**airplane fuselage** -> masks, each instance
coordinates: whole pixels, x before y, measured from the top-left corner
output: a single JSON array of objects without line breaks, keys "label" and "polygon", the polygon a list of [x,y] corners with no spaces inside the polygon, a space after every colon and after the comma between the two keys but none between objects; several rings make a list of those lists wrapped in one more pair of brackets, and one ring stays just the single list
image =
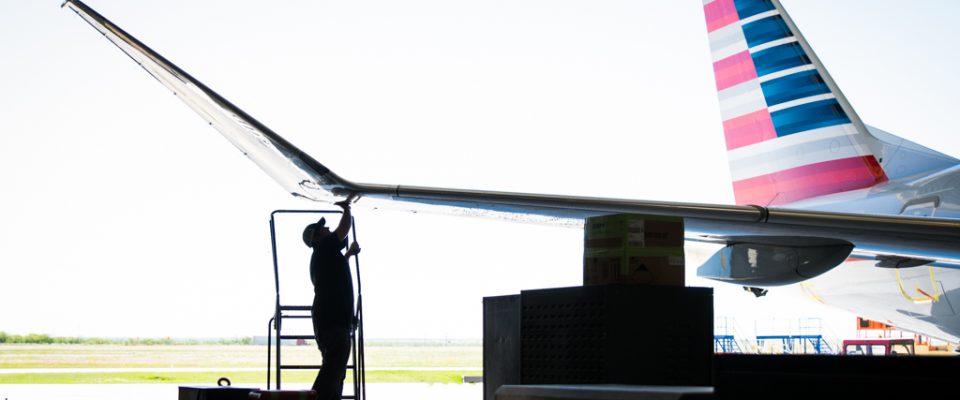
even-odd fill
[{"label": "airplane fuselage", "polygon": [[[852,258],[822,275],[801,283],[802,293],[816,301],[843,309],[867,318],[887,323],[905,330],[922,333],[956,343],[960,338],[960,268],[946,263],[934,263],[902,268],[880,268],[877,260]],[[956,166],[921,176],[906,177],[881,184],[871,188],[841,193],[790,205],[791,207],[824,211],[900,215],[921,217],[960,218],[960,167]]]}]

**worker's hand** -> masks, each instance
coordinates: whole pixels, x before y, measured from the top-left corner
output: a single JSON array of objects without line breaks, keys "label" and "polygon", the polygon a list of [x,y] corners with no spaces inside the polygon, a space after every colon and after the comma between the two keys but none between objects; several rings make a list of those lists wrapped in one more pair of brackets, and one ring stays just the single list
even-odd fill
[{"label": "worker's hand", "polygon": [[334,205],[338,206],[345,210],[350,207],[350,204],[355,200],[357,196],[355,193],[351,193],[347,198],[341,201],[337,202],[334,203]]},{"label": "worker's hand", "polygon": [[358,242],[352,242],[347,252],[347,257],[352,256],[358,254],[361,250],[360,246],[359,246]]}]

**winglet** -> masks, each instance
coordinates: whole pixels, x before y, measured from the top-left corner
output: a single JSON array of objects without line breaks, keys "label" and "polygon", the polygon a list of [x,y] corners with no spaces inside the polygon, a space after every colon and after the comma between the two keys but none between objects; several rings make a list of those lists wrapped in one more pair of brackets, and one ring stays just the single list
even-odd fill
[{"label": "winglet", "polygon": [[114,24],[79,0],[66,0],[63,4],[71,9],[114,44],[197,113],[243,153],[294,196],[316,201],[337,201],[360,191],[359,186],[339,176],[255,119],[251,116]]}]

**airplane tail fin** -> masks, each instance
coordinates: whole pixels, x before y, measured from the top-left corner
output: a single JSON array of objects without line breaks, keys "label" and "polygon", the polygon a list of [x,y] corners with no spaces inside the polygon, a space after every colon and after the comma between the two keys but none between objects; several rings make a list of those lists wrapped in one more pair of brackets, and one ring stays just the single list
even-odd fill
[{"label": "airplane tail fin", "polygon": [[873,186],[888,179],[876,156],[881,146],[869,133],[785,11],[778,0],[703,0],[715,76],[735,196],[737,204],[774,205],[786,204],[812,197]]}]

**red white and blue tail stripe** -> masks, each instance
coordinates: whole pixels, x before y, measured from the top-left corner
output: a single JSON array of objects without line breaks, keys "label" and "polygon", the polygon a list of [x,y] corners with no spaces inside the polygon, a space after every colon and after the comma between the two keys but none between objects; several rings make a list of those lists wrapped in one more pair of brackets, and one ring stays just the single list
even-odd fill
[{"label": "red white and blue tail stripe", "polygon": [[777,0],[703,0],[710,45],[735,195],[737,204],[782,205],[813,197],[873,186],[888,179],[874,154],[875,143],[781,6]]}]

